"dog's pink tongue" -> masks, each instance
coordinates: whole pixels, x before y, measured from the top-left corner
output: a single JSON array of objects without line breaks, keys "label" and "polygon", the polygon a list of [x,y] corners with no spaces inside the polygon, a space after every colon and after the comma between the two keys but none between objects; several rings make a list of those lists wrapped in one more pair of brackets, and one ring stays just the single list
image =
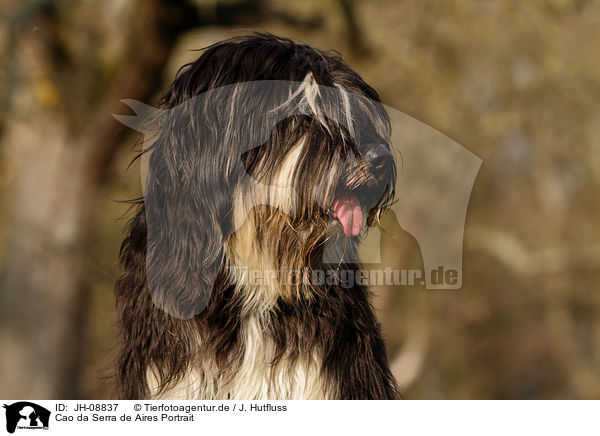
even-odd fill
[{"label": "dog's pink tongue", "polygon": [[335,213],[335,217],[339,220],[343,227],[346,236],[357,236],[359,233],[363,225],[363,216],[359,200],[353,193],[342,193],[337,195],[333,205],[333,209]]}]

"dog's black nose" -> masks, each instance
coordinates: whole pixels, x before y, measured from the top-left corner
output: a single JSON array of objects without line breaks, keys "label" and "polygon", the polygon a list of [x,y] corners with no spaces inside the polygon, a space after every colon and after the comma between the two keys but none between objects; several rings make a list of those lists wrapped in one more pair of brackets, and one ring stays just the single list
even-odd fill
[{"label": "dog's black nose", "polygon": [[373,173],[378,175],[389,170],[394,163],[394,159],[393,154],[387,147],[378,144],[373,146],[369,148],[364,157],[366,163],[368,167]]}]

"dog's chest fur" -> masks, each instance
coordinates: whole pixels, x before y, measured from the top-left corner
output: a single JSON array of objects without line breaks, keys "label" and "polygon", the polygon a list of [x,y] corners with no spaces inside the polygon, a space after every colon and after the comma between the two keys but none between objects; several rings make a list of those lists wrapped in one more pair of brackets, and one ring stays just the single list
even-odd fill
[{"label": "dog's chest fur", "polygon": [[[298,353],[294,359],[275,359],[276,347],[273,340],[269,337],[263,321],[253,316],[243,321],[241,331],[244,348],[237,362],[229,368],[219,370],[213,356],[205,356],[200,360],[192,362],[184,377],[171,388],[161,394],[154,394],[152,398],[161,399],[328,399],[334,397],[322,379],[318,353]],[[148,371],[148,383],[152,393],[158,392],[156,378],[150,370]]]}]

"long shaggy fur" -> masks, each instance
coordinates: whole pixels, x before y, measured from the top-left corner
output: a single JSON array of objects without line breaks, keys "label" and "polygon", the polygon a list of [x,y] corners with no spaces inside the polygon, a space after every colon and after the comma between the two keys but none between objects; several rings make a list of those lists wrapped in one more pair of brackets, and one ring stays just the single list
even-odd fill
[{"label": "long shaggy fur", "polygon": [[[370,150],[388,151],[389,120],[379,105],[379,95],[336,55],[267,34],[255,34],[222,41],[206,49],[199,59],[183,68],[161,100],[161,109],[177,109],[177,117],[166,115],[149,152],[149,167],[144,200],[139,202],[119,257],[124,270],[115,287],[121,347],[117,362],[116,382],[119,398],[290,399],[395,399],[399,393],[389,369],[383,340],[371,305],[369,289],[358,284],[348,288],[337,283],[281,282],[266,278],[258,284],[251,280],[248,271],[357,271],[361,268],[355,252],[359,237],[345,236],[339,221],[332,218],[331,206],[342,191],[358,196],[368,224],[373,223],[393,198],[396,172],[390,163],[374,172],[366,157]],[[239,84],[265,80],[299,84],[281,101],[306,108],[270,126],[255,122],[264,102],[259,95],[245,93]],[[227,99],[203,100],[201,106],[190,103],[196,97],[216,89],[228,89]],[[236,148],[241,138],[263,138],[257,130],[266,129],[265,141],[248,150]],[[324,261],[326,247],[332,247],[339,261],[331,264]],[[242,108],[246,115],[227,118],[234,108]],[[160,293],[153,292],[148,283],[160,283]],[[228,127],[225,131],[215,127],[225,119]],[[320,88],[334,89],[334,99]],[[259,183],[247,184],[248,176]]]}]

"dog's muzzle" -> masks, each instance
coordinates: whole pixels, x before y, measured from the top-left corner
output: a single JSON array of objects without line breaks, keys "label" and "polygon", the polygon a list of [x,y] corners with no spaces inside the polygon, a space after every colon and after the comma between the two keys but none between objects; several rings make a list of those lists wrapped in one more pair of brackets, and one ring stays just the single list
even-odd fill
[{"label": "dog's muzzle", "polygon": [[331,217],[338,220],[342,226],[346,236],[358,236],[364,224],[366,214],[381,202],[384,196],[389,194],[390,188],[394,180],[394,155],[385,145],[375,144],[368,148],[361,158],[364,165],[360,170],[365,173],[364,180],[359,186],[350,188],[342,186],[337,189],[334,202],[331,209]]}]

